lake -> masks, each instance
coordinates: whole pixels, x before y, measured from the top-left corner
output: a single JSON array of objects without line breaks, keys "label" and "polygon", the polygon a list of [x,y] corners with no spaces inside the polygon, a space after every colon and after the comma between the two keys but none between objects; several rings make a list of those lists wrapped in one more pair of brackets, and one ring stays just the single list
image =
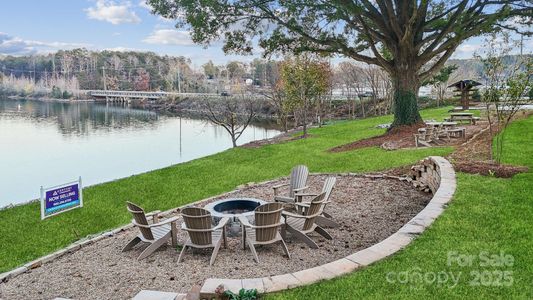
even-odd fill
[{"label": "lake", "polygon": [[[206,156],[231,148],[231,140],[229,135],[222,127],[209,124],[205,120],[188,117],[168,116],[145,110],[127,107],[88,102],[69,103],[0,99],[0,207],[20,203],[39,198],[40,186],[48,187],[75,180],[81,175],[84,186],[100,183],[160,168]],[[237,143],[242,144],[255,140],[273,137],[280,133],[270,124],[253,124],[247,128]]]}]

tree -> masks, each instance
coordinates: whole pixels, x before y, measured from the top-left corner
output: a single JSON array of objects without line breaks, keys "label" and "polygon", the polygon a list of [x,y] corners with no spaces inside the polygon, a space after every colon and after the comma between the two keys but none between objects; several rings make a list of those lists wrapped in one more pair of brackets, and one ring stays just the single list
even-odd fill
[{"label": "tree", "polygon": [[437,96],[436,98],[437,102],[437,108],[444,99],[446,91],[448,87],[448,83],[451,75],[458,67],[455,65],[449,65],[444,67],[435,75],[427,81],[422,84],[425,85],[431,85],[436,92]]},{"label": "tree", "polygon": [[[510,64],[507,58],[514,47],[513,42],[508,33],[505,33],[500,36],[493,33],[487,40],[484,49],[484,53],[475,55],[483,64],[486,77],[486,86],[482,94],[482,100],[486,105],[489,124],[489,131],[493,139],[494,148],[490,152],[493,158],[497,163],[501,163],[504,151],[504,141],[506,130],[505,130],[519,110],[523,99],[527,97],[528,90],[533,89],[533,56],[521,56],[516,60],[514,64]],[[494,113],[495,119],[491,118]]]},{"label": "tree", "polygon": [[316,109],[318,114],[320,110],[319,101],[324,94],[330,89],[330,85],[331,71],[328,63],[313,59],[308,56],[299,56],[294,59],[287,59],[282,63],[281,70],[281,77],[283,89],[286,95],[286,99],[289,103],[284,108],[299,111],[302,116],[303,122],[303,136],[307,136],[308,112],[312,109]]},{"label": "tree", "polygon": [[206,78],[212,79],[217,78],[220,72],[220,71],[218,67],[214,65],[214,64],[210,59],[210,61],[206,63],[202,66],[204,71],[204,74],[208,77]]},{"label": "tree", "polygon": [[244,74],[245,74],[245,70],[244,65],[240,62],[236,61],[232,61],[227,64],[226,68],[228,73],[228,75],[231,80],[235,80],[239,81]]},{"label": "tree", "polygon": [[[189,28],[193,41],[203,45],[220,40],[220,32],[225,32],[223,49],[227,52],[250,53],[254,50],[253,41],[258,41],[260,46],[268,53],[290,51],[295,53],[310,52],[333,55],[337,54],[370,64],[379,65],[390,74],[395,89],[393,126],[414,124],[422,120],[417,107],[417,96],[420,85],[440,70],[459,45],[466,39],[504,27],[519,30],[520,24],[531,24],[533,12],[532,6],[533,0],[507,0],[503,1],[471,0],[443,1],[434,0],[404,1],[381,0],[373,1],[364,0],[342,1],[317,0],[313,1],[238,0],[234,1],[218,0],[199,1],[179,0],[148,0],[154,12],[167,18],[177,19],[177,27]],[[514,22],[506,22],[512,18]]]},{"label": "tree", "polygon": [[284,132],[288,132],[288,124],[289,114],[292,110],[289,105],[289,102],[287,101],[283,87],[283,83],[280,79],[276,84],[266,91],[261,93],[263,96],[270,100],[271,103],[275,109],[275,111],[277,118],[277,122],[281,125]]},{"label": "tree", "polygon": [[237,141],[245,130],[255,117],[256,113],[256,107],[254,102],[251,98],[241,97],[233,97],[223,97],[213,100],[205,99],[205,103],[207,111],[205,115],[210,122],[216,125],[222,126],[229,134],[231,138],[233,147],[237,147]]},{"label": "tree", "polygon": [[137,72],[137,76],[134,77],[134,81],[133,85],[135,90],[140,91],[148,91],[150,87],[150,74],[144,69],[138,69]]},{"label": "tree", "polygon": [[[337,74],[339,78],[340,83],[346,88],[347,92],[347,96],[348,100],[352,99],[353,101],[352,114],[353,112],[352,118],[355,118],[355,103],[357,95],[364,93],[364,84],[363,71],[361,67],[351,62],[344,61],[339,64],[339,70]],[[366,116],[365,110],[364,103],[360,97],[359,99],[361,106],[362,117],[365,118]]]}]

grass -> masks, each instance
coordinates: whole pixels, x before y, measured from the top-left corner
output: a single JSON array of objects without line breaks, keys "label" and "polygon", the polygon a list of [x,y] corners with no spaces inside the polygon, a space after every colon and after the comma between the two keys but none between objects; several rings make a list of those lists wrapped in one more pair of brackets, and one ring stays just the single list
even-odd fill
[{"label": "grass", "polygon": [[[395,299],[459,299],[533,299],[533,293],[533,200],[533,117],[513,123],[507,130],[504,162],[519,165],[527,165],[530,169],[529,173],[519,174],[510,179],[503,179],[458,173],[458,188],[453,200],[443,215],[422,235],[400,253],[362,270],[340,278],[268,296],[265,299],[332,299],[389,298],[393,295]],[[514,260],[511,266],[482,266],[482,260],[479,256],[484,251],[491,255],[503,254],[512,256]],[[453,263],[448,266],[448,255],[454,251],[460,254],[476,255],[471,265],[463,266]],[[431,282],[433,274],[441,276],[441,283]],[[451,274],[459,279],[456,286],[451,280]],[[508,272],[509,279],[503,280],[503,272]],[[483,280],[475,281],[478,274],[483,274]],[[420,279],[417,274],[428,276],[428,280]],[[410,279],[405,281],[404,274],[410,274]],[[387,276],[396,280],[389,282]],[[448,281],[444,281],[446,274]]]},{"label": "grass", "polygon": [[[517,175],[510,180],[458,173],[458,191],[445,212],[426,232],[400,253],[364,269],[340,278],[267,296],[266,299],[292,299],[425,298],[504,298],[531,299],[533,294],[533,238],[533,136],[533,117],[512,123],[507,130],[504,162],[513,164],[530,166],[530,172]],[[88,188],[84,191],[85,207],[43,221],[39,221],[39,206],[33,204],[0,211],[0,270],[4,271],[65,246],[83,236],[126,224],[130,218],[125,210],[124,201],[130,199],[139,202],[148,210],[166,209],[231,190],[236,186],[251,181],[260,181],[288,174],[291,167],[299,163],[307,164],[313,172],[363,172],[380,170],[412,163],[428,155],[447,155],[452,148],[386,151],[374,147],[341,153],[325,152],[329,148],[385,132],[374,125],[391,121],[390,116],[362,120],[337,122],[333,125],[311,130],[312,138],[254,149],[234,149],[187,163],[132,177]],[[478,258],[471,266],[447,265],[448,254],[454,251],[460,254],[477,255],[482,251],[496,255],[503,251],[514,258],[513,266],[497,267],[482,267]],[[512,284],[508,286],[475,286],[471,283],[477,271],[511,271]],[[387,274],[398,275],[402,272],[413,274],[443,274],[459,276],[458,285],[449,282],[429,283],[414,277],[405,283],[387,281]],[[423,110],[423,118],[443,119],[448,108]]]},{"label": "grass", "polygon": [[[262,181],[287,175],[295,164],[307,164],[312,172],[363,172],[380,170],[412,163],[429,155],[447,155],[452,148],[387,151],[377,148],[368,148],[342,153],[328,153],[327,149],[356,140],[384,133],[384,129],[377,129],[376,125],[392,121],[390,116],[386,116],[355,121],[342,121],[330,126],[310,130],[312,137],[287,143],[271,145],[255,149],[236,148],[189,162],[108,183],[98,185],[84,189],[84,207],[40,221],[39,202],[0,211],[0,273],[9,270],[68,245],[85,236],[118,227],[129,222],[131,217],[125,209],[125,201],[130,200],[140,204],[148,211],[159,209],[165,210],[228,191],[244,183]],[[425,118],[441,119],[447,115],[447,108],[429,110],[422,112]]]}]

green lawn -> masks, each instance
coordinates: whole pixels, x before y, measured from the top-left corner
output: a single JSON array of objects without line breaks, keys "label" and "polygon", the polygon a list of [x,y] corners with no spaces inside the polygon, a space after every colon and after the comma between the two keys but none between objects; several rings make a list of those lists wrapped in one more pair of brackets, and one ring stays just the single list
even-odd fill
[{"label": "green lawn", "polygon": [[[501,179],[458,173],[458,187],[455,197],[443,215],[414,242],[398,254],[364,269],[341,278],[268,296],[267,299],[351,299],[368,298],[377,299],[384,298],[407,299],[471,299],[533,299],[533,116],[512,124],[507,130],[504,162],[508,163],[527,166],[531,169],[528,173],[516,175],[511,179]],[[478,257],[484,251],[490,255],[503,253],[514,258],[512,265],[498,266],[482,266],[486,259]],[[454,253],[477,256],[470,265],[463,266],[453,263],[448,267],[448,253]],[[433,275],[441,276],[441,283],[432,282]],[[452,274],[458,279],[458,284],[454,284],[451,278]],[[421,274],[428,277],[421,280],[416,274]],[[410,276],[407,280],[405,274]]]}]

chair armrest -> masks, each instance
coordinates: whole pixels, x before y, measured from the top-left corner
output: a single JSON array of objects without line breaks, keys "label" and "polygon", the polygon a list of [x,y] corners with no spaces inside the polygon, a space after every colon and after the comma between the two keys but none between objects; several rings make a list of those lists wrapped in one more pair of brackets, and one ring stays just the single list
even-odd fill
[{"label": "chair armrest", "polygon": [[289,186],[290,184],[291,183],[288,183],[284,184],[280,184],[272,187],[274,192],[274,196],[277,196],[278,192],[278,189],[282,187]]},{"label": "chair armrest", "polygon": [[309,188],[309,186],[305,186],[303,187],[294,189],[292,190],[296,193],[300,193],[299,192]]},{"label": "chair armrest", "polygon": [[289,186],[291,184],[289,183],[284,183],[286,184],[281,184],[273,186],[272,188],[275,190],[285,186]]},{"label": "chair armrest", "polygon": [[296,196],[301,197],[313,197],[313,196],[315,197],[319,195],[320,194],[304,193],[298,193],[297,191]]},{"label": "chair armrest", "polygon": [[229,219],[228,217],[225,217],[221,219],[217,225],[218,226],[213,227],[212,230],[213,231],[217,230],[222,228],[228,223]]},{"label": "chair armrest", "polygon": [[176,222],[179,218],[179,216],[175,216],[164,220],[160,222],[152,224],[149,225],[150,228],[161,226],[166,224]]},{"label": "chair armrest", "polygon": [[311,203],[309,202],[298,202],[294,203],[295,206],[299,206],[308,208],[309,207]]},{"label": "chair armrest", "polygon": [[282,211],[282,216],[286,218],[287,216],[297,218],[307,218],[307,216],[305,216],[289,212],[285,211]]},{"label": "chair armrest", "polygon": [[161,213],[160,209],[149,213],[145,214],[145,218],[146,216],[147,220],[149,220],[151,219],[153,224],[158,223],[159,221],[159,213]]},{"label": "chair armrest", "polygon": [[256,228],[256,226],[251,224],[248,219],[244,216],[239,216],[238,219],[241,224],[246,227],[252,228]]},{"label": "chair armrest", "polygon": [[160,213],[162,212],[159,210],[155,210],[157,211],[153,211],[149,213],[146,213],[145,215],[147,218],[152,217],[159,214]]}]

